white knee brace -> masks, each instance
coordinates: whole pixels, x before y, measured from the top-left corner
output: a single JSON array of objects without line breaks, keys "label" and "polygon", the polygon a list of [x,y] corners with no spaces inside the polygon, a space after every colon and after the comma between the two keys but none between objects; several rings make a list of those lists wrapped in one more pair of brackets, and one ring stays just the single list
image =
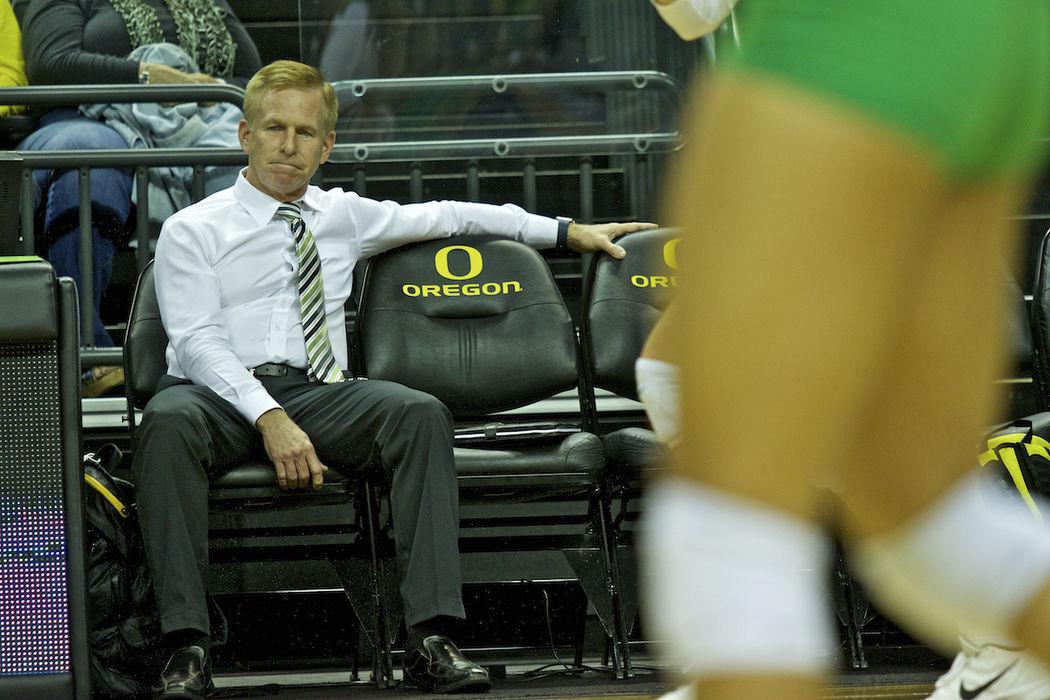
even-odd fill
[{"label": "white knee brace", "polygon": [[892,614],[899,616],[899,621],[933,642],[950,648],[956,631],[961,627],[999,635],[1007,633],[1012,621],[1050,577],[1050,531],[1033,519],[1028,509],[974,474],[963,480],[936,502],[894,532],[862,541],[853,546],[854,571],[867,585],[870,593]]},{"label": "white knee brace", "polygon": [[746,499],[683,479],[669,479],[653,486],[648,497],[643,555],[647,556],[644,582],[649,615],[658,639],[670,641],[669,655],[686,667],[691,676],[768,672],[815,675],[828,669],[837,648],[826,591],[830,545],[820,527]]},{"label": "white knee brace", "polygon": [[678,440],[680,428],[680,371],[677,365],[649,358],[641,357],[636,360],[635,366],[636,382],[639,398],[643,404],[650,422],[658,438],[665,443],[673,446]]}]

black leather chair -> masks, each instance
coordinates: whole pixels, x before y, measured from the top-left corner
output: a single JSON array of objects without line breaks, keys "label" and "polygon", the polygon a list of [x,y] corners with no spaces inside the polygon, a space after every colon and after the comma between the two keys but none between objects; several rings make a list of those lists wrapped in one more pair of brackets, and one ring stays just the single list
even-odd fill
[{"label": "black leather chair", "polygon": [[[620,261],[606,255],[594,255],[587,269],[584,282],[584,320],[581,330],[589,385],[632,400],[638,400],[634,366],[646,340],[672,298],[677,284],[677,230],[665,228],[632,233],[617,241],[629,254]],[[632,631],[638,607],[635,558],[630,543],[630,526],[638,516],[638,496],[648,473],[660,467],[667,448],[646,425],[599,425],[607,461],[610,487],[619,504],[613,523],[613,532],[624,579],[623,605],[628,635]]]},{"label": "black leather chair", "polygon": [[[1032,301],[1030,309],[1030,330],[1031,334],[1033,379],[1036,387],[1038,403],[1043,411],[1050,410],[1050,230],[1048,230],[1042,241],[1037,262]],[[1023,347],[1023,341],[1017,345]]]},{"label": "black leather chair", "polygon": [[[622,261],[601,254],[593,257],[585,278],[585,317],[582,332],[587,361],[587,373],[592,386],[632,400],[638,400],[634,366],[646,340],[672,298],[677,284],[677,256],[678,234],[675,229],[656,229],[627,235],[617,242],[629,253]],[[611,482],[624,498],[642,481],[646,471],[658,469],[666,448],[647,426],[632,426],[602,431]],[[618,515],[617,526],[625,516],[625,502]]]},{"label": "black leather chair", "polygon": [[[632,233],[617,241],[629,254],[620,261],[606,255],[595,255],[588,268],[584,284],[585,321],[581,330],[587,359],[587,370],[591,385],[629,399],[638,400],[634,366],[650,333],[670,302],[677,284],[677,259],[678,231],[665,228]],[[602,436],[613,482],[620,489],[637,482],[646,470],[657,468],[666,450],[650,428],[628,427],[607,432]]]},{"label": "black leather chair", "polygon": [[[357,318],[357,365],[368,378],[392,380],[439,397],[455,417],[459,437],[454,453],[460,489],[460,548],[464,556],[464,580],[516,580],[551,577],[552,567],[570,565],[611,640],[614,671],[621,677],[630,673],[629,657],[619,600],[620,576],[609,538],[609,500],[604,478],[604,459],[599,437],[582,429],[582,416],[567,423],[524,424],[504,412],[580,388],[576,330],[546,262],[535,250],[513,240],[470,236],[412,244],[375,257],[368,266]],[[496,571],[470,568],[484,551],[497,558]],[[555,554],[523,574],[523,562],[539,552]]]},{"label": "black leather chair", "polygon": [[[212,564],[231,564],[237,578],[252,575],[247,567],[254,562],[324,558],[331,564],[374,651],[373,678],[378,686],[389,683],[389,670],[378,652],[384,648],[381,629],[378,559],[375,545],[378,534],[373,530],[376,496],[367,474],[355,472],[355,465],[331,465],[320,491],[282,491],[277,484],[274,466],[265,459],[245,462],[213,482],[209,496],[209,542]],[[133,450],[135,438],[135,410],[142,410],[155,392],[159,380],[166,372],[165,350],[169,340],[161,322],[151,261],[140,275],[131,308],[124,347],[124,364]],[[286,580],[259,583],[260,591],[276,585],[283,589],[301,587]]]}]

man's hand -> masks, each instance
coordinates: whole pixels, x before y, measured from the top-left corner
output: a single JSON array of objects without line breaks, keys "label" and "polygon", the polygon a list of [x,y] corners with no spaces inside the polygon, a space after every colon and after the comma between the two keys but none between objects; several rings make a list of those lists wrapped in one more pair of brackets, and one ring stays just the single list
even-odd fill
[{"label": "man's hand", "polygon": [[566,238],[568,246],[578,252],[586,252],[603,251],[617,259],[623,259],[626,255],[626,251],[614,243],[615,240],[626,234],[638,231],[657,228],[657,224],[651,223],[636,222],[632,223],[580,224],[574,222],[569,225]]},{"label": "man's hand", "polygon": [[305,488],[312,483],[314,490],[320,489],[323,483],[323,473],[329,468],[321,463],[308,436],[280,409],[271,409],[258,418],[255,424],[262,434],[266,453],[274,464],[278,482],[281,489]]},{"label": "man's hand", "polygon": [[213,83],[218,83],[223,82],[219,79],[207,74],[198,72],[198,73],[189,74],[188,77],[189,81],[196,83],[208,84]]},{"label": "man's hand", "polygon": [[140,76],[143,71],[148,69],[149,75],[149,84],[153,85],[162,84],[179,84],[196,83],[203,82],[192,75],[184,72],[178,69],[163,64],[151,63],[140,63]]}]

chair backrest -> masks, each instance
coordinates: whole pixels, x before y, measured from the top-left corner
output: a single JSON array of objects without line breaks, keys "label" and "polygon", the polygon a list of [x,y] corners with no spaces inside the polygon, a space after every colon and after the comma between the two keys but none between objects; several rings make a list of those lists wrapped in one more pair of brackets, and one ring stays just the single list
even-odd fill
[{"label": "chair backrest", "polygon": [[165,355],[168,339],[161,321],[160,311],[154,284],[153,261],[150,261],[140,274],[133,299],[127,327],[124,345],[125,385],[129,401],[135,408],[142,409],[155,393],[159,379],[168,371]]},{"label": "chair backrest", "polygon": [[1039,403],[1043,410],[1050,410],[1050,229],[1043,237],[1037,261],[1032,302],[1030,312],[1030,328],[1032,336],[1033,364],[1033,375],[1037,389]]},{"label": "chair backrest", "polygon": [[1033,366],[1033,340],[1028,306],[1021,288],[1013,274],[1007,269],[1004,261],[1004,282],[1008,304],[1007,315],[1007,326],[1009,357],[1012,362],[1011,367],[1015,377],[1031,377],[1034,371]]},{"label": "chair backrest", "polygon": [[630,234],[616,241],[629,253],[622,261],[606,255],[594,255],[585,280],[585,304],[584,343],[593,385],[628,398],[637,399],[634,371],[634,363],[651,331],[670,301],[677,283],[677,259],[678,231],[674,229],[656,229]]},{"label": "chair backrest", "polygon": [[536,251],[520,243],[502,238],[470,236],[411,244],[374,257],[367,269],[357,320],[357,366],[371,379],[392,380],[438,397],[457,418],[477,416],[525,405],[578,386],[575,327],[546,262]]}]

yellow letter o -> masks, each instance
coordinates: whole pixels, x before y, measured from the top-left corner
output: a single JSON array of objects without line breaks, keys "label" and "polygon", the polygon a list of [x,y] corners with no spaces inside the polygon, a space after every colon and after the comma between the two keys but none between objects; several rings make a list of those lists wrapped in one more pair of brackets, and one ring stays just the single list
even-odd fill
[{"label": "yellow letter o", "polygon": [[[476,248],[463,245],[451,245],[441,248],[435,255],[435,269],[444,278],[458,281],[472,279],[481,273],[483,266],[482,256]],[[464,275],[455,275],[450,271],[448,261],[449,255],[452,250],[461,250],[467,252],[469,263],[468,272]]]}]

